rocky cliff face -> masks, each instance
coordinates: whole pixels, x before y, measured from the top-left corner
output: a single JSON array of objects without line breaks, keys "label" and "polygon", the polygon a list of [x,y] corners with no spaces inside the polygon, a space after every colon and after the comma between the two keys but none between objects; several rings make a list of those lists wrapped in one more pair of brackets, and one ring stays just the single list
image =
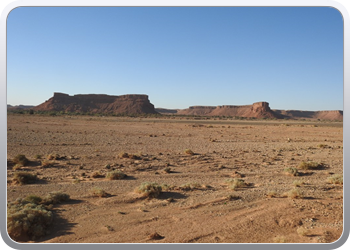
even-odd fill
[{"label": "rocky cliff face", "polygon": [[76,95],[72,96],[62,93],[54,93],[53,97],[41,104],[33,108],[34,110],[43,111],[55,111],[78,112],[104,113],[121,114],[155,114],[157,113],[154,108],[154,105],[150,103],[147,95],[128,95],[114,96],[99,94]]},{"label": "rocky cliff face", "polygon": [[296,119],[310,119],[331,120],[335,120],[342,121],[343,119],[343,111],[338,110],[330,111],[310,111],[290,110],[273,110],[273,112],[279,115],[283,118]]},{"label": "rocky cliff face", "polygon": [[193,106],[183,110],[178,111],[177,114],[188,115],[196,115],[217,116],[237,116],[241,117],[262,118],[280,118],[280,115],[274,113],[270,108],[268,102],[258,102],[251,105],[236,106],[230,105],[216,106]]}]

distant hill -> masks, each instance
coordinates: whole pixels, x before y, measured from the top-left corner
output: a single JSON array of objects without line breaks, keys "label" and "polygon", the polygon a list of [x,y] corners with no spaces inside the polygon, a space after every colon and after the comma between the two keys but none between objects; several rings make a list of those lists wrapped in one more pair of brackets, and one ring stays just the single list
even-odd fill
[{"label": "distant hill", "polygon": [[62,93],[54,93],[53,97],[41,104],[33,108],[33,110],[40,111],[55,111],[78,112],[103,113],[114,114],[155,114],[157,113],[154,108],[154,105],[150,103],[147,95],[127,95],[115,96],[99,94],[76,95],[72,96]]},{"label": "distant hill", "polygon": [[231,105],[215,106],[192,106],[186,109],[156,109],[158,113],[165,114],[190,115],[205,116],[225,116],[253,118],[264,118],[287,119],[311,119],[330,120],[334,120],[343,121],[343,111],[338,110],[330,111],[311,111],[289,110],[284,110],[270,109],[269,103],[265,102],[258,102],[251,105],[247,105],[235,106]]},{"label": "distant hill", "polygon": [[53,97],[38,106],[22,105],[15,106],[7,105],[7,110],[17,110],[32,109],[36,111],[56,111],[75,112],[94,113],[117,114],[153,114],[176,115],[214,116],[227,116],[236,117],[255,118],[259,119],[263,118],[278,119],[311,119],[343,121],[343,111],[339,110],[327,111],[312,111],[290,110],[285,110],[271,109],[268,102],[257,102],[250,105],[197,106],[191,106],[186,109],[176,109],[154,108],[147,95],[143,95],[135,94],[116,96],[101,94],[89,94],[85,95],[81,94],[72,96],[62,93],[54,93]]},{"label": "distant hill", "polygon": [[13,106],[8,104],[7,107],[8,110],[17,110],[26,109],[30,109],[36,106],[30,105],[19,105]]}]

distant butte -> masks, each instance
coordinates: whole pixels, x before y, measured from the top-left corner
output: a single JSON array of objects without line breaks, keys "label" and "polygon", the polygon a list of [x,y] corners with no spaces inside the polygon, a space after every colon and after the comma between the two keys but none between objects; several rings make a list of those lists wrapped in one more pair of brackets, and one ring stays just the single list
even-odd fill
[{"label": "distant butte", "polygon": [[150,103],[147,95],[136,95],[138,94],[128,95],[115,96],[100,94],[88,94],[84,95],[82,94],[71,96],[67,94],[61,93],[54,93],[53,97],[41,104],[33,108],[33,110],[40,111],[54,111],[77,112],[103,113],[110,114],[157,114],[154,108],[154,105]]},{"label": "distant butte", "polygon": [[[71,96],[63,93],[54,93],[53,97],[41,104],[30,109],[38,111],[55,111],[74,112],[89,113],[112,114],[156,114],[179,115],[206,116],[223,116],[240,117],[262,119],[262,118],[277,119],[311,119],[343,121],[343,111],[338,110],[328,111],[312,111],[290,110],[283,110],[271,109],[268,102],[257,102],[250,105],[243,105],[237,106],[233,105],[213,106],[191,106],[186,109],[178,109],[154,108],[154,106],[149,100],[148,95],[133,94],[116,96],[101,94],[80,94]],[[13,107],[8,104],[8,110],[19,109],[19,107]]]}]

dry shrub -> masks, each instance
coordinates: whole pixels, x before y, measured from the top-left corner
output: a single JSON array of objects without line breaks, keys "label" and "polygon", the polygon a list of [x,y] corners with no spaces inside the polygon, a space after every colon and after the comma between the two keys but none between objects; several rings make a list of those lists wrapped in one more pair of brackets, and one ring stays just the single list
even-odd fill
[{"label": "dry shrub", "polygon": [[98,178],[105,177],[99,172],[101,171],[97,171],[95,172],[90,176],[93,178]]},{"label": "dry shrub", "polygon": [[140,159],[140,157],[134,154],[124,153],[126,152],[121,152],[120,154],[119,152],[118,158],[124,159],[122,158],[135,159]]},{"label": "dry shrub", "polygon": [[104,189],[98,187],[94,187],[94,188],[90,190],[92,196],[97,197],[103,198],[101,197],[107,197],[108,195],[108,193],[103,190]]},{"label": "dry shrub", "polygon": [[48,205],[49,204],[54,204],[61,203],[70,199],[70,196],[68,194],[58,191],[53,191],[55,192],[51,192],[46,196],[44,197],[41,203],[44,204]]},{"label": "dry shrub", "polygon": [[49,233],[48,228],[53,222],[53,213],[49,211],[52,207],[52,204],[60,203],[63,201],[69,200],[69,195],[64,193],[58,192],[51,192],[44,198],[34,195],[30,195],[25,198],[24,199],[20,198],[13,202],[7,204],[7,228],[9,236],[14,240],[18,240],[25,241],[29,239],[34,240],[46,235]]},{"label": "dry shrub", "polygon": [[140,186],[135,189],[135,192],[141,194],[145,197],[155,198],[159,196],[162,190],[162,187],[156,183],[146,182],[145,182],[140,185]]},{"label": "dry shrub", "polygon": [[343,176],[339,174],[336,174],[327,178],[327,182],[331,184],[338,184],[343,185]]},{"label": "dry shrub", "polygon": [[46,160],[45,160],[41,162],[41,166],[44,168],[46,168],[54,166],[54,162]]},{"label": "dry shrub", "polygon": [[194,155],[194,153],[191,149],[187,149],[183,152],[186,154],[190,155]]},{"label": "dry shrub", "polygon": [[303,236],[307,236],[309,234],[309,230],[307,230],[307,229],[303,227],[299,227],[297,230],[298,235]]},{"label": "dry shrub", "polygon": [[272,198],[277,196],[277,195],[276,191],[269,191],[266,195],[268,196],[266,197]]},{"label": "dry shrub", "polygon": [[49,154],[48,156],[47,154],[47,159],[50,160],[59,160],[60,158],[61,157],[57,154]]},{"label": "dry shrub", "polygon": [[203,186],[198,183],[193,182],[195,183],[193,183],[189,183],[183,184],[178,188],[181,190],[189,191],[190,190],[200,189]]},{"label": "dry shrub", "polygon": [[44,205],[34,203],[24,199],[19,199],[14,202],[7,204],[7,227],[8,233],[11,238],[15,240],[24,240],[28,237],[33,240],[38,238],[47,234],[48,232],[47,228],[52,224],[53,220],[53,216],[52,212],[48,210]]},{"label": "dry shrub", "polygon": [[291,190],[285,193],[284,195],[288,197],[288,198],[295,199],[299,198],[299,199],[303,198],[303,196],[299,189],[298,189],[295,188]]},{"label": "dry shrub", "polygon": [[17,164],[24,166],[28,164],[29,162],[29,161],[26,157],[25,155],[19,154],[20,155],[16,155],[13,160],[14,163]]},{"label": "dry shrub", "polygon": [[17,184],[22,185],[27,184],[34,183],[38,180],[37,176],[23,171],[21,172],[16,172],[14,173],[13,182]]},{"label": "dry shrub", "polygon": [[321,166],[322,166],[322,164],[315,162],[310,161],[308,162],[302,162],[299,164],[299,168],[305,170],[316,169]]},{"label": "dry shrub", "polygon": [[297,168],[289,167],[287,168],[285,168],[284,171],[287,175],[296,176],[300,175],[299,174]]},{"label": "dry shrub", "polygon": [[111,180],[114,180],[126,178],[124,177],[128,176],[119,170],[115,170],[110,172],[109,171],[106,175],[106,179],[107,178]]},{"label": "dry shrub", "polygon": [[233,189],[234,190],[238,188],[240,188],[247,187],[248,185],[243,179],[235,178],[230,178],[225,181],[228,184],[229,188]]},{"label": "dry shrub", "polygon": [[273,242],[276,243],[286,243],[287,241],[285,237],[283,236],[275,236],[277,237],[273,238]]}]

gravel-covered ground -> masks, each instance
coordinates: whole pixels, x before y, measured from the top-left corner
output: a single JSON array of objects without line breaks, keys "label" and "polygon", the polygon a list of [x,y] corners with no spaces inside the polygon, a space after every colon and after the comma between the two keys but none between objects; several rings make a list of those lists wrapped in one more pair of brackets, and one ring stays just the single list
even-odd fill
[{"label": "gravel-covered ground", "polygon": [[[49,233],[35,242],[65,243],[102,242],[202,243],[271,242],[303,242],[322,243],[335,241],[341,236],[343,227],[343,185],[328,183],[328,178],[343,174],[343,122],[304,121],[222,120],[213,118],[200,120],[185,118],[144,118],[69,116],[52,117],[48,116],[8,114],[7,155],[8,202],[31,195],[44,196],[52,191],[61,191],[70,195],[71,200],[52,207],[55,217]],[[163,186],[162,193],[156,198],[145,198],[134,190],[144,182],[153,182]],[[34,184],[17,185],[13,179],[15,171],[26,171],[37,175],[38,179]],[[12,159],[19,154],[23,154],[31,161],[24,167],[15,166]],[[106,178],[108,171],[119,170],[127,175],[125,179],[111,180]],[[242,179],[246,185],[234,189],[230,188],[228,179]],[[101,188],[110,195],[102,198],[94,197],[91,190],[96,187]],[[299,169],[300,163],[310,161],[319,163],[315,169]],[[286,174],[285,168],[298,168],[298,175],[293,176]],[[296,189],[299,197],[288,197],[288,191]],[[161,237],[151,237],[156,231]],[[130,157],[121,157],[122,153],[127,153]],[[194,154],[184,153],[189,148]]]}]

